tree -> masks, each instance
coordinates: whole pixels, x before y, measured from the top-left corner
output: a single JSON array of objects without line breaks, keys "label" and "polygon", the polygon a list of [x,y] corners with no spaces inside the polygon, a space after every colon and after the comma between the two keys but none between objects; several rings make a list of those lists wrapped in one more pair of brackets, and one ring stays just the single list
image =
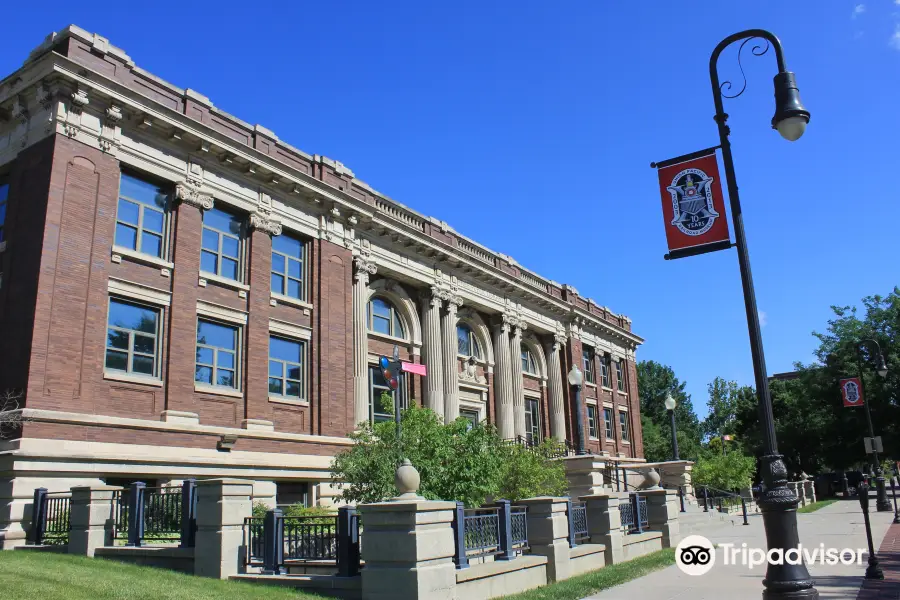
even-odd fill
[{"label": "tree", "polygon": [[727,381],[720,377],[716,377],[713,382],[708,385],[709,398],[707,402],[708,414],[702,425],[703,433],[708,436],[719,436],[733,432],[737,414],[737,408],[742,399],[753,398],[755,393],[752,387],[746,386],[738,386],[735,381]]},{"label": "tree", "polygon": [[706,486],[725,491],[730,491],[751,486],[753,472],[754,474],[756,467],[756,461],[754,457],[746,455],[737,448],[724,454],[710,450],[705,451],[693,467],[692,474],[692,481],[695,486],[701,487]]},{"label": "tree", "polygon": [[7,437],[15,430],[21,428],[23,424],[27,419],[23,416],[21,411],[24,395],[8,389],[6,392],[0,393],[0,439]]},{"label": "tree", "polygon": [[679,381],[671,367],[652,361],[641,361],[637,366],[639,395],[641,403],[641,412],[645,458],[649,461],[664,461],[672,459],[670,420],[664,403],[667,393],[671,393],[676,401],[675,417],[680,459],[694,460],[699,456],[701,435],[699,421],[693,407],[690,395],[685,392],[686,383]]},{"label": "tree", "polygon": [[358,503],[379,502],[395,496],[394,475],[400,457],[408,458],[419,472],[421,481],[418,493],[427,499],[460,500],[470,507],[480,506],[490,497],[515,500],[538,495],[560,495],[565,493],[566,483],[563,462],[545,457],[556,454],[558,443],[547,440],[539,448],[529,449],[503,441],[494,427],[486,423],[473,426],[464,417],[445,425],[439,416],[429,409],[414,406],[401,411],[402,433],[398,444],[394,422],[364,424],[358,432],[350,434],[355,443],[352,448],[337,455],[332,462],[332,476],[346,484],[342,496],[345,501]]}]

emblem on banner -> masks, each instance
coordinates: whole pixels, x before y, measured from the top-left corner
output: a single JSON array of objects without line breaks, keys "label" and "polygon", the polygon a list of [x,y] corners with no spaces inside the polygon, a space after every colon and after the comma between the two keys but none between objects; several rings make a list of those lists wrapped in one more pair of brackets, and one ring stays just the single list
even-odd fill
[{"label": "emblem on banner", "polygon": [[690,236],[698,236],[707,233],[712,227],[719,215],[715,210],[713,204],[713,196],[710,187],[714,179],[701,170],[694,168],[688,168],[678,173],[673,179],[671,185],[666,188],[671,194],[674,218],[671,223],[683,233]]},{"label": "emblem on banner", "polygon": [[847,378],[840,380],[840,386],[843,399],[843,403],[845,407],[861,406],[864,402],[861,383],[859,378]]}]

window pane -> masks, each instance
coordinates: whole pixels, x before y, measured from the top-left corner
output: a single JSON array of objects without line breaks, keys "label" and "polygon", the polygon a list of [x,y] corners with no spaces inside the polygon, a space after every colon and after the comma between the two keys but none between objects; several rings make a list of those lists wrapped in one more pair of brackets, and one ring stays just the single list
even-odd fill
[{"label": "window pane", "polygon": [[220,231],[236,234],[240,234],[240,220],[233,216],[216,208],[204,212],[203,219],[203,223]]},{"label": "window pane", "polygon": [[397,337],[405,337],[403,326],[398,313],[394,310],[393,326],[393,330],[392,334]]},{"label": "window pane", "polygon": [[116,300],[110,301],[109,316],[109,324],[117,327],[142,331],[148,333],[155,333],[158,314],[155,310]]},{"label": "window pane", "polygon": [[116,370],[127,371],[127,354],[120,352],[109,350],[106,351],[106,368]]},{"label": "window pane", "polygon": [[120,195],[125,196],[145,204],[164,207],[167,196],[165,191],[154,184],[123,173],[120,180]]},{"label": "window pane", "polygon": [[198,323],[198,332],[197,339],[198,343],[231,350],[235,350],[236,328],[212,322],[199,320]]},{"label": "window pane", "polygon": [[277,361],[269,360],[269,377],[283,377],[283,363]]},{"label": "window pane", "polygon": [[201,270],[206,272],[215,274],[217,271],[217,257],[216,255],[206,251],[201,252]]},{"label": "window pane", "polygon": [[136,226],[139,221],[139,213],[140,209],[138,204],[123,199],[119,199],[118,206],[117,220],[120,222],[128,223]]},{"label": "window pane", "polygon": [[295,258],[302,258],[303,243],[298,240],[286,235],[281,235],[274,238],[272,243],[273,249]]},{"label": "window pane", "polygon": [[208,367],[201,366],[197,366],[195,373],[195,381],[208,384],[212,384],[212,368]]},{"label": "window pane", "polygon": [[145,232],[143,232],[142,235],[140,252],[158,257],[161,257],[162,247],[162,238],[156,234]]},{"label": "window pane", "polygon": [[146,354],[153,354],[155,349],[155,338],[142,335],[134,335],[134,346],[133,351]]},{"label": "window pane", "polygon": [[234,373],[230,371],[218,369],[217,372],[217,385],[221,386],[230,387],[234,388]]},{"label": "window pane", "polygon": [[163,231],[164,220],[163,213],[149,208],[144,208],[143,225],[143,229],[161,234]]},{"label": "window pane", "polygon": [[375,315],[373,318],[372,327],[373,331],[389,335],[390,333],[390,319]]},{"label": "window pane", "polygon": [[204,348],[198,347],[196,350],[196,362],[202,364],[209,365],[213,365],[214,355],[214,351],[209,348]]},{"label": "window pane", "polygon": [[285,395],[299,398],[301,394],[300,393],[300,384],[297,382],[287,381]]},{"label": "window pane", "polygon": [[132,359],[132,372],[149,375],[153,375],[154,363],[154,358],[149,357],[134,355]]},{"label": "window pane", "polygon": [[285,257],[282,255],[276,253],[272,253],[272,271],[280,273],[285,273]]},{"label": "window pane", "polygon": [[270,339],[270,358],[297,363],[301,362],[301,343],[273,336]]},{"label": "window pane", "polygon": [[301,373],[301,368],[299,365],[289,364],[287,367],[287,378],[295,380],[302,380]]},{"label": "window pane", "polygon": [[120,331],[109,329],[108,332],[107,347],[120,349],[124,350],[128,350],[128,333]]},{"label": "window pane", "polygon": [[269,394],[282,395],[282,390],[281,388],[282,384],[282,380],[278,378],[269,378]]},{"label": "window pane", "polygon": [[229,352],[220,351],[217,356],[217,366],[232,369],[234,368],[234,354]]},{"label": "window pane", "polygon": [[117,223],[116,227],[115,242],[116,245],[132,250],[136,250],[137,237],[137,233],[136,229],[120,223]]},{"label": "window pane", "polygon": [[288,259],[288,276],[299,279],[301,278],[301,273],[302,267],[301,263],[292,259]]},{"label": "window pane", "polygon": [[230,279],[237,280],[238,270],[238,262],[229,258],[223,258],[222,260],[221,271],[220,275]]},{"label": "window pane", "polygon": [[271,278],[271,291],[280,294],[284,294],[284,277],[278,274],[272,273]]},{"label": "window pane", "polygon": [[205,249],[210,250],[214,252],[218,252],[218,246],[219,234],[215,232],[208,229],[204,228],[202,234],[202,248]]},{"label": "window pane", "polygon": [[288,288],[287,295],[294,298],[301,299],[301,286],[299,281],[292,279],[288,279]]},{"label": "window pane", "polygon": [[457,326],[457,337],[458,353],[465,356],[470,356],[469,337],[469,329],[465,326]]},{"label": "window pane", "polygon": [[222,236],[222,255],[234,258],[238,258],[239,252],[239,243],[237,239],[229,236]]},{"label": "window pane", "polygon": [[378,316],[385,317],[389,319],[391,312],[391,308],[389,304],[384,300],[379,298],[372,299],[373,314]]}]

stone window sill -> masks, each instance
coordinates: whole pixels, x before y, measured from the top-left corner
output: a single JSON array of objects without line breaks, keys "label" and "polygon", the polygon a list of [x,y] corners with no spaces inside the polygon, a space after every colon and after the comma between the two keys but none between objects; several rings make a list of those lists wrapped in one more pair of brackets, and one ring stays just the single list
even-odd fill
[{"label": "stone window sill", "polygon": [[132,383],[159,387],[163,387],[163,381],[160,379],[148,376],[135,375],[123,372],[116,372],[104,371],[103,379],[108,380]]},{"label": "stone window sill", "polygon": [[586,380],[585,379],[584,384],[586,387],[597,388],[597,384],[593,383]]},{"label": "stone window sill", "polygon": [[234,280],[219,276],[214,274],[201,271],[200,274],[200,279],[218,284],[222,286],[227,287],[241,291],[249,291],[250,286]]},{"label": "stone window sill", "polygon": [[303,407],[309,407],[309,401],[305,400],[298,400],[275,396],[269,396],[268,401],[272,403]]},{"label": "stone window sill", "polygon": [[207,385],[195,382],[194,387],[195,392],[207,394],[218,395],[239,398],[243,398],[243,394],[242,391],[231,388]]},{"label": "stone window sill", "polygon": [[612,393],[613,392],[613,388],[607,386],[603,386],[600,388],[604,391]]},{"label": "stone window sill", "polygon": [[277,304],[283,304],[305,309],[309,310],[313,310],[313,305],[302,300],[276,293],[271,292],[271,299],[276,301]]},{"label": "stone window sill", "polygon": [[368,330],[368,335],[383,340],[393,342],[398,345],[403,346],[408,346],[410,342],[406,339],[401,338]]},{"label": "stone window sill", "polygon": [[[112,255],[127,259],[136,262],[163,269],[167,269],[171,272],[174,268],[174,264],[163,259],[150,255],[134,251],[120,246],[114,245],[112,248]],[[114,258],[112,262],[118,262]]]},{"label": "stone window sill", "polygon": [[617,394],[621,395],[622,396],[626,396],[627,398],[627,392],[619,390],[617,390]]},{"label": "stone window sill", "polygon": [[630,442],[627,440],[621,440],[621,443],[625,445],[630,445]]}]

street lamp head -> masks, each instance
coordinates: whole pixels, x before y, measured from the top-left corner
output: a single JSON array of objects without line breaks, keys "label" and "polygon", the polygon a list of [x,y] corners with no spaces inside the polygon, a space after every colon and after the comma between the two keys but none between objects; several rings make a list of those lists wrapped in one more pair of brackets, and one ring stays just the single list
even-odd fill
[{"label": "street lamp head", "polygon": [[876,370],[879,376],[885,379],[888,373],[888,369],[883,355],[879,353],[876,359]]},{"label": "street lamp head", "polygon": [[774,77],[776,108],[775,114],[772,119],[772,127],[777,130],[783,138],[789,141],[795,141],[803,135],[810,118],[810,114],[802,104],[796,82],[794,72],[781,72]]},{"label": "street lamp head", "polygon": [[583,382],[583,372],[574,364],[568,375],[568,381],[570,385],[575,386],[581,386]]},{"label": "street lamp head", "polygon": [[674,410],[677,404],[676,399],[672,396],[670,392],[668,392],[664,402],[666,410]]}]

